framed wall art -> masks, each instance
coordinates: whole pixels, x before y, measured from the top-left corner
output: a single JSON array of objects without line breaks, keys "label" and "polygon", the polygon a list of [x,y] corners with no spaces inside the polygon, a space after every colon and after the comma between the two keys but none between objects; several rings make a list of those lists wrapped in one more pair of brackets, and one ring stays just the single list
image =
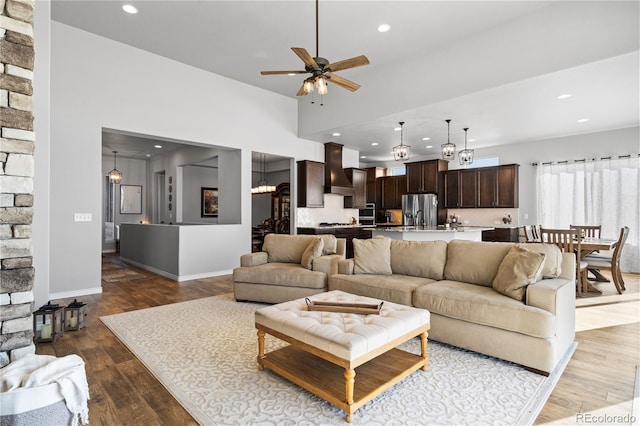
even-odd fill
[{"label": "framed wall art", "polygon": [[218,217],[218,188],[201,187],[201,217]]},{"label": "framed wall art", "polygon": [[120,214],[142,214],[142,185],[120,185]]}]

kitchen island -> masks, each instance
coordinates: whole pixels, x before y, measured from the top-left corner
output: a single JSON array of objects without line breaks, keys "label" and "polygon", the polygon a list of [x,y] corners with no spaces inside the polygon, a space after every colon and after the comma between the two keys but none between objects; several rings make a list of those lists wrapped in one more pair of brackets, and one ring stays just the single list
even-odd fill
[{"label": "kitchen island", "polygon": [[353,258],[353,244],[352,240],[355,238],[362,239],[367,239],[372,237],[371,230],[375,228],[358,225],[336,224],[325,224],[327,225],[309,226],[302,226],[297,228],[297,234],[314,235],[332,234],[339,238],[344,238],[346,241],[346,258]]},{"label": "kitchen island", "polygon": [[427,241],[450,241],[455,239],[460,240],[482,241],[482,232],[492,230],[495,228],[487,227],[464,226],[454,227],[446,227],[442,226],[434,227],[412,226],[398,226],[394,227],[379,227],[371,229],[373,237],[378,236],[383,236],[398,240]]}]

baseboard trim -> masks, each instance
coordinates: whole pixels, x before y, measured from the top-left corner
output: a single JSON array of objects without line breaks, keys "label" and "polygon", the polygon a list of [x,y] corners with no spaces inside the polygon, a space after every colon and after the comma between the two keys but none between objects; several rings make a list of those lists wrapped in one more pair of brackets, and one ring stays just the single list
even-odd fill
[{"label": "baseboard trim", "polygon": [[96,294],[100,294],[103,292],[102,287],[96,287],[74,291],[70,291],[54,293],[49,293],[49,299],[52,300],[64,299],[68,298],[77,297]]},{"label": "baseboard trim", "polygon": [[120,260],[134,265],[140,268],[154,273],[162,276],[169,279],[180,282],[185,281],[207,278],[232,274],[232,270],[215,271],[198,274],[182,275],[176,275],[142,263],[120,256]]}]

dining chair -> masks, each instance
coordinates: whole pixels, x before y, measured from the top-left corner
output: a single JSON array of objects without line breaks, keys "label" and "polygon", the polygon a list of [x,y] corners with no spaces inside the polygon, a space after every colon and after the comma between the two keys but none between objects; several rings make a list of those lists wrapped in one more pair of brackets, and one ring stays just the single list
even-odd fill
[{"label": "dining chair", "polygon": [[572,253],[576,255],[576,267],[577,289],[578,295],[588,292],[587,268],[588,264],[584,261],[580,261],[578,254],[581,250],[581,239],[579,231],[575,228],[571,229],[553,229],[540,227],[540,231],[541,241],[548,244],[556,244],[562,252],[568,253]]},{"label": "dining chair", "polygon": [[613,252],[612,256],[608,256],[592,254],[584,257],[583,260],[587,262],[589,269],[601,270],[602,269],[611,271],[612,279],[619,294],[626,289],[620,268],[620,260],[622,249],[628,236],[629,231],[629,227],[625,226],[621,228],[619,238]]},{"label": "dining chair", "polygon": [[542,242],[540,232],[541,225],[526,225],[522,227],[524,228],[525,242],[531,243],[532,242]]},{"label": "dining chair", "polygon": [[[577,229],[580,235],[584,237],[591,238],[601,238],[601,225],[571,225],[568,227]],[[581,232],[584,231],[584,234]]]}]

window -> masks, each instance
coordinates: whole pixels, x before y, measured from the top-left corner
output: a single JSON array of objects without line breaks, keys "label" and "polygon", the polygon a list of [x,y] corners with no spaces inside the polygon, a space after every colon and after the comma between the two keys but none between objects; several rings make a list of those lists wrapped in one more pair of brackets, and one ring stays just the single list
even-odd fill
[{"label": "window", "polygon": [[499,157],[489,157],[485,158],[476,158],[471,165],[468,166],[468,168],[477,168],[481,167],[498,166],[499,164]]},{"label": "window", "polygon": [[405,175],[406,173],[405,166],[403,165],[404,166],[394,167],[390,168],[388,174],[386,175],[391,176]]}]

